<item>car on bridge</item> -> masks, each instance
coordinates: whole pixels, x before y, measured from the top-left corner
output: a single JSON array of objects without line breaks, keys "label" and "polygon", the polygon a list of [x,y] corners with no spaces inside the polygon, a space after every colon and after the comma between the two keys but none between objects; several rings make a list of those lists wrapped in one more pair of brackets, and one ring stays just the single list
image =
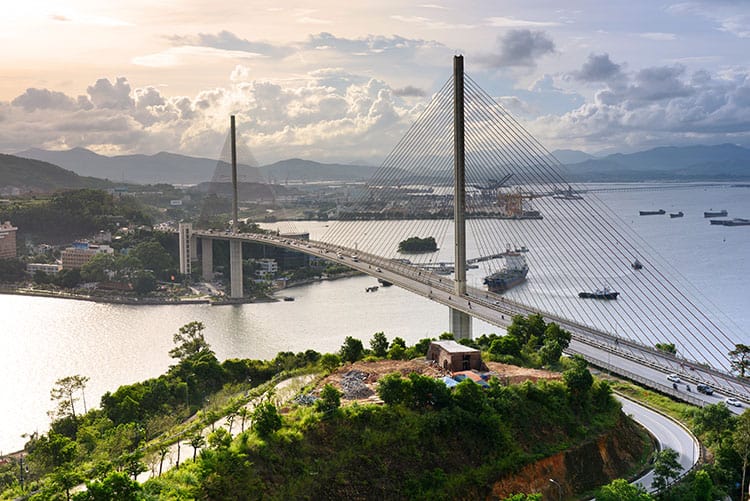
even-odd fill
[{"label": "car on bridge", "polygon": [[725,399],[725,404],[737,407],[742,407],[742,403],[737,399],[732,397]]},{"label": "car on bridge", "polygon": [[680,377],[676,374],[671,374],[667,376],[667,378],[668,380],[674,383],[680,383],[681,381]]},{"label": "car on bridge", "polygon": [[714,391],[712,387],[708,385],[704,384],[697,384],[696,387],[697,391],[704,394],[708,395],[712,395]]}]

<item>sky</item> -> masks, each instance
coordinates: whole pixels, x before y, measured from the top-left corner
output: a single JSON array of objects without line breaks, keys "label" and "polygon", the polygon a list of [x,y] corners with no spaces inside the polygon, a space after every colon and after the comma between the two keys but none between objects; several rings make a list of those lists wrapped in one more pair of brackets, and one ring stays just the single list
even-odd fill
[{"label": "sky", "polygon": [[590,0],[376,0],[268,0],[26,0],[2,4],[0,18],[0,152],[13,153],[32,148],[60,150],[81,147],[106,155],[170,152],[217,159],[226,139],[230,114],[236,114],[239,138],[262,165],[294,156],[317,161],[379,165],[440,88],[451,77],[453,55],[464,54],[466,73],[511,113],[549,150],[575,149],[594,154],[638,151],[658,146],[732,143],[750,147],[750,2],[745,0]]}]

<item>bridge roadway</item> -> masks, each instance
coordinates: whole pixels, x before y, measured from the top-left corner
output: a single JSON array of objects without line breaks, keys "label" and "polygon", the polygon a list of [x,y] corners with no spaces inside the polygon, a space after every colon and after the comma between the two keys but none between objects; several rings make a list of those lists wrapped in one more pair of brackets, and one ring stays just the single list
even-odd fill
[{"label": "bridge roadway", "polygon": [[[660,392],[699,406],[720,402],[729,396],[741,399],[747,406],[750,402],[750,383],[727,373],[678,358],[650,347],[591,328],[548,312],[542,312],[484,290],[469,287],[465,297],[457,297],[454,292],[454,281],[450,278],[382,257],[329,243],[291,238],[281,235],[246,233],[234,233],[198,230],[193,232],[196,237],[226,240],[234,239],[286,248],[340,263],[452,308],[457,309],[491,324],[504,328],[510,324],[514,315],[541,314],[547,322],[556,322],[573,335],[567,353],[582,355],[591,365],[632,380]],[[697,383],[707,383],[716,390],[712,396],[699,393],[694,388]],[[670,373],[678,374],[682,382],[674,385],[665,378]],[[730,407],[734,412],[739,413],[743,408]]]}]

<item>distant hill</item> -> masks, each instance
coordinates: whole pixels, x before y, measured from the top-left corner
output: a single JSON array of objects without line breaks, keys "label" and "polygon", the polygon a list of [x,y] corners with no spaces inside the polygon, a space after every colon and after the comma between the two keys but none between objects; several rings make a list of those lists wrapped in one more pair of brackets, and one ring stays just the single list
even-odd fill
[{"label": "distant hill", "polygon": [[594,156],[584,152],[578,150],[562,149],[551,152],[553,156],[563,164],[572,164],[582,162],[594,158]]},{"label": "distant hill", "polygon": [[368,166],[337,164],[329,164],[295,158],[292,158],[264,166],[260,168],[266,179],[282,182],[288,179],[298,181],[347,181],[366,180],[371,179],[378,167]]},{"label": "distant hill", "polygon": [[[210,159],[193,157],[163,152],[152,155],[126,155],[110,157],[97,154],[84,148],[75,148],[70,150],[58,151],[31,149],[17,153],[17,156],[39,160],[56,164],[82,175],[143,184],[167,183],[174,184],[196,184],[213,181],[218,182],[231,181],[231,170],[229,164]],[[298,181],[312,182],[317,181],[368,179],[375,171],[376,167],[336,164],[328,164],[299,159],[288,159],[259,168],[239,164],[238,169],[238,178],[241,182]]]},{"label": "distant hill", "polygon": [[93,188],[109,188],[114,186],[112,182],[92,177],[84,177],[73,172],[47,162],[10,155],[0,154],[0,194],[6,195],[39,192],[50,192],[62,189]]},{"label": "distant hill", "polygon": [[572,181],[621,181],[674,180],[686,181],[699,180],[712,180],[721,181],[750,179],[750,149],[730,144],[722,144],[710,146],[662,147],[630,154],[614,154],[601,158],[593,158],[579,163],[567,164],[565,175]]}]

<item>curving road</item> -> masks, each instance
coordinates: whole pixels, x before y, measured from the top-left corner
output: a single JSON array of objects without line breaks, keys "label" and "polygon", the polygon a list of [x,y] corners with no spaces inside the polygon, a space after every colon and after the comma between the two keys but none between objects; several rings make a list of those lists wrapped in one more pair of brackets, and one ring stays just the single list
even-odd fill
[{"label": "curving road", "polygon": [[[657,439],[660,449],[670,448],[678,452],[678,460],[683,469],[681,475],[688,472],[700,460],[700,445],[696,438],[685,427],[668,417],[620,395],[616,395],[622,406],[623,411],[645,428]],[[642,485],[648,492],[653,492],[653,469],[632,483]]]}]

